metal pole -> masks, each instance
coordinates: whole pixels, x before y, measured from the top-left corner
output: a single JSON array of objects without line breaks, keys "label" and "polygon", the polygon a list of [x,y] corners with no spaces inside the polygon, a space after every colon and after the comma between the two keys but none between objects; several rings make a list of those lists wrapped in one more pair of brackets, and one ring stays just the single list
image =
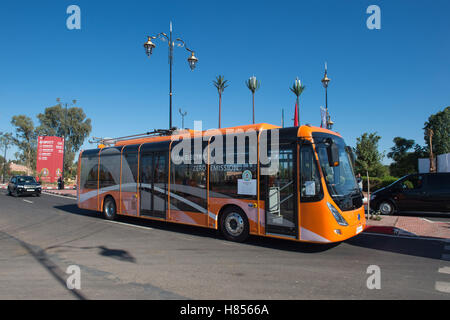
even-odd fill
[{"label": "metal pole", "polygon": [[6,162],[7,164],[6,157],[7,147],[6,143],[7,143],[5,140],[5,146],[4,159],[3,174],[3,183],[5,183],[6,167]]},{"label": "metal pole", "polygon": [[173,56],[173,51],[172,32],[172,22],[170,22],[170,28],[169,47],[169,54],[170,74],[170,102],[169,121],[169,129],[172,129],[172,83],[172,76]]},{"label": "metal pole", "polygon": [[255,116],[254,101],[254,91],[252,95],[253,110],[253,124],[255,124]]},{"label": "metal pole", "polygon": [[325,98],[326,102],[325,100],[326,104],[325,102],[326,108],[326,128],[329,129],[330,129],[329,126],[329,116],[328,112],[327,97],[327,85],[325,88]]},{"label": "metal pole", "polygon": [[64,128],[63,147],[63,157],[62,174],[61,189],[64,189],[65,168],[65,162],[66,144],[67,125],[67,103],[65,103],[65,113],[64,124]]}]

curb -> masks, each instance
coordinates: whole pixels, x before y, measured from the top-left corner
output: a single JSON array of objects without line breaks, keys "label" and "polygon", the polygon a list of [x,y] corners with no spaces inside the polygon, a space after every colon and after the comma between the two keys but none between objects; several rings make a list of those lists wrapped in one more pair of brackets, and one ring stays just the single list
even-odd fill
[{"label": "curb", "polygon": [[363,232],[365,232],[368,234],[379,235],[390,236],[400,238],[408,238],[413,239],[430,240],[437,241],[450,242],[450,239],[446,238],[442,238],[429,236],[421,236],[404,230],[396,227],[390,226],[367,226]]},{"label": "curb", "polygon": [[371,233],[384,234],[393,235],[397,235],[399,229],[395,227],[391,226],[366,226],[364,232]]},{"label": "curb", "polygon": [[49,191],[50,190],[43,190],[42,193],[52,195],[58,196],[65,197],[73,199],[77,199],[77,196],[74,195],[61,193]]}]

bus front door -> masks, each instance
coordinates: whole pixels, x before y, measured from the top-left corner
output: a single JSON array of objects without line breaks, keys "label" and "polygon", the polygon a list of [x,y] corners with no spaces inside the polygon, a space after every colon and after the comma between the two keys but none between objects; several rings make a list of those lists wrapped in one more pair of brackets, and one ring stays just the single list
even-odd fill
[{"label": "bus front door", "polygon": [[140,169],[139,178],[140,182],[139,186],[140,192],[140,216],[152,216],[152,209],[153,205],[152,198],[153,179],[152,175],[153,171],[153,159],[154,157],[152,152],[148,154],[141,154],[140,164],[139,165]]},{"label": "bus front door", "polygon": [[165,219],[166,218],[167,198],[166,184],[167,176],[167,157],[164,153],[156,152],[141,155],[140,166],[140,190],[141,200],[140,211],[141,215],[146,216]]},{"label": "bus front door", "polygon": [[[278,160],[279,166],[277,171],[265,176],[265,219],[266,223],[265,230],[267,235],[276,235],[297,238],[298,231],[297,212],[297,193],[296,170],[296,144],[280,144]],[[275,159],[276,155],[271,155],[272,161]]]}]

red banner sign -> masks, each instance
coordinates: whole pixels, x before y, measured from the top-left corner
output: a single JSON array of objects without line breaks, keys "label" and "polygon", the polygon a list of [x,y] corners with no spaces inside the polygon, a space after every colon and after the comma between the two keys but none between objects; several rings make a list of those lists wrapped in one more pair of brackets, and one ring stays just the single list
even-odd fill
[{"label": "red banner sign", "polygon": [[62,175],[63,164],[64,150],[64,139],[59,137],[49,136],[39,136],[38,139],[37,157],[36,170],[40,177],[40,182],[46,182],[48,183],[57,182],[58,178]]}]

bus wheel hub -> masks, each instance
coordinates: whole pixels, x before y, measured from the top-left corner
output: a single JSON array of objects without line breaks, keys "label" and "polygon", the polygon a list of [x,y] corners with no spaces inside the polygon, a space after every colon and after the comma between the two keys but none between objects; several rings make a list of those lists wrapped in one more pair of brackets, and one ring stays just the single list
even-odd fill
[{"label": "bus wheel hub", "polygon": [[236,236],[241,234],[244,229],[244,221],[242,217],[238,214],[236,213],[232,213],[227,216],[227,217],[225,221],[225,225],[226,229],[231,235]]}]

